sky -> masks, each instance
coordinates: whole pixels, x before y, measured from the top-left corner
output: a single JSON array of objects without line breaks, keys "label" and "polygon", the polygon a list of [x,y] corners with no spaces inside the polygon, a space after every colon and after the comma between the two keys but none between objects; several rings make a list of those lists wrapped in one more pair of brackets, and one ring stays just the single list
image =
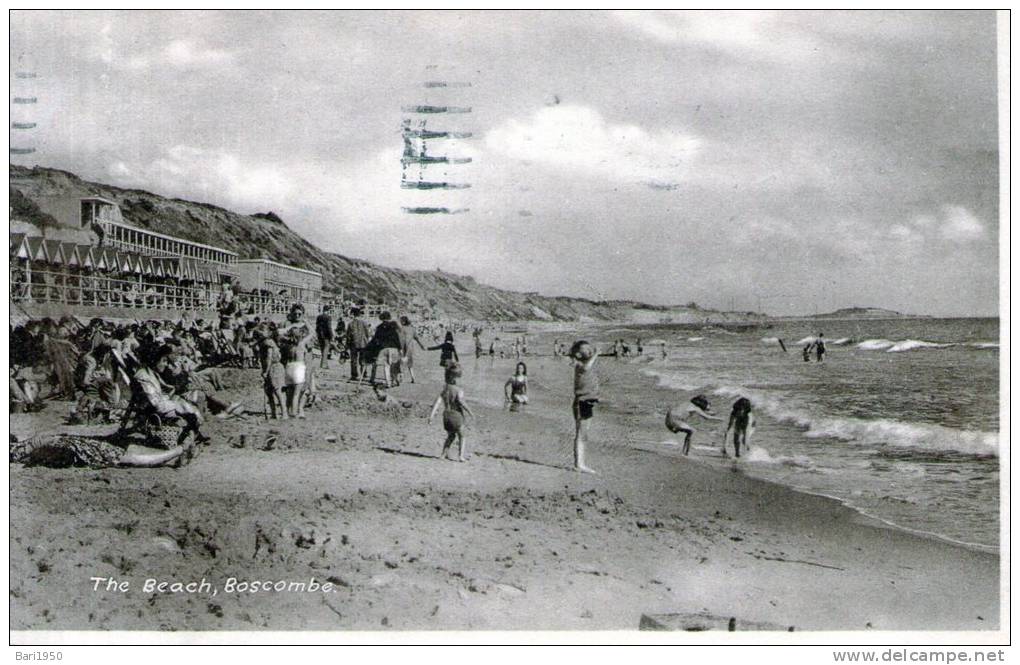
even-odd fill
[{"label": "sky", "polygon": [[[323,249],[404,269],[446,269],[502,288],[596,299],[621,299],[796,314],[860,305],[939,315],[995,315],[998,311],[999,198],[995,14],[986,12],[184,12],[14,11],[11,21],[11,96],[35,96],[38,104],[12,107],[12,119],[37,122],[35,130],[11,130],[12,145],[31,145],[37,152],[10,161],[67,169],[89,179],[220,205],[244,213],[275,211],[293,229]],[[471,184],[466,190],[420,192],[401,188],[402,120],[427,118],[427,128],[472,132],[472,138],[430,142],[430,153],[472,159],[470,164],[426,167],[426,179]],[[403,113],[401,107],[420,104],[471,107],[471,113],[422,116]],[[403,207],[446,207],[460,214],[407,214]],[[429,81],[456,82],[460,87],[425,87]]]}]

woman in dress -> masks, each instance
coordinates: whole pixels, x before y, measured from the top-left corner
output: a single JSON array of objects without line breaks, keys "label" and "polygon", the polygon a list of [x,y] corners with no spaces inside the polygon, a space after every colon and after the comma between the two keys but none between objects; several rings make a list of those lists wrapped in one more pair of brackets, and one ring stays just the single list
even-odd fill
[{"label": "woman in dress", "polygon": [[417,344],[422,350],[426,350],[426,348],[418,335],[417,330],[406,315],[400,317],[400,321],[402,332],[402,351],[401,368],[407,370],[411,384],[415,383],[415,378],[413,370],[414,364],[414,345]]}]

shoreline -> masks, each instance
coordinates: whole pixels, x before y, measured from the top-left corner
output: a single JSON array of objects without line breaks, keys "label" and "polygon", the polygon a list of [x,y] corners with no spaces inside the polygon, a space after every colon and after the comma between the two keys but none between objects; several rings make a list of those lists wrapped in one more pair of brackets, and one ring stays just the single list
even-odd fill
[{"label": "shoreline", "polygon": [[[510,414],[501,408],[501,385],[515,362],[465,359],[465,390],[482,417],[469,425],[467,464],[435,460],[442,441],[441,427],[426,428],[422,417],[442,382],[432,354],[420,354],[417,383],[396,387],[385,405],[348,382],[336,365],[322,375],[322,398],[306,422],[213,422],[214,443],[184,469],[29,469],[12,464],[12,629],[177,629],[184,630],[487,629],[636,630],[642,614],[703,611],[811,630],[854,629],[995,629],[999,620],[999,556],[864,522],[859,511],[837,501],[693,460],[679,460],[626,442],[629,416],[600,409],[595,416],[590,457],[598,477],[570,472],[569,370],[550,356],[527,358],[542,380],[525,412]],[[199,598],[97,597],[74,582],[87,573],[184,579],[252,575],[337,578],[346,584],[329,604],[278,596]],[[253,442],[270,430],[281,432],[274,451],[230,448],[226,437],[245,430]]]},{"label": "shoreline", "polygon": [[[1001,546],[959,540],[937,532],[911,527],[870,512],[866,509],[855,505],[852,499],[792,484],[788,484],[773,479],[751,476],[756,481],[770,483],[786,489],[810,496],[819,497],[834,501],[858,514],[863,523],[880,528],[894,529],[909,534],[977,552],[1000,556]],[[648,374],[648,370],[654,372],[654,368],[631,366],[647,380],[649,389],[676,392],[672,389],[663,387],[659,381],[658,374]],[[691,393],[697,392],[701,387],[695,386],[682,388],[680,392]],[[711,468],[722,471],[720,465],[705,464]],[[649,452],[658,453],[655,449],[648,449]],[[696,458],[692,461],[698,462]]]}]

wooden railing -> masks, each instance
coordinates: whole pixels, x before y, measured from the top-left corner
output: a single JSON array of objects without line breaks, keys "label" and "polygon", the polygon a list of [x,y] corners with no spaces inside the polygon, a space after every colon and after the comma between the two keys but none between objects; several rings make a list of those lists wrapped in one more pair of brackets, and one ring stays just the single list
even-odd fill
[{"label": "wooden railing", "polygon": [[[68,272],[33,269],[29,271],[13,267],[10,272],[11,298],[13,302],[54,303],[70,306],[123,307],[151,310],[205,310],[218,308],[223,294],[223,288],[217,284],[184,285],[170,278],[159,282],[143,276],[130,278],[118,275],[107,275],[91,271]],[[262,315],[287,313],[295,299],[283,295],[239,294],[235,296],[241,312]],[[317,299],[308,299],[303,302],[308,312],[317,313],[320,303]]]}]

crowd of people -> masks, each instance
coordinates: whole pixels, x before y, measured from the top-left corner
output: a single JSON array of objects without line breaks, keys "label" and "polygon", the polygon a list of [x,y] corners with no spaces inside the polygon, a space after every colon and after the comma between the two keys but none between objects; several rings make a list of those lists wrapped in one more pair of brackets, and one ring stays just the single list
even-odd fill
[{"label": "crowd of people", "polygon": [[[160,421],[179,422],[182,442],[191,433],[198,444],[208,440],[201,428],[207,416],[239,413],[241,403],[222,398],[224,367],[259,370],[266,419],[305,418],[305,409],[317,400],[316,370],[325,369],[334,357],[349,365],[351,382],[370,384],[381,399],[388,399],[387,391],[407,380],[414,384],[415,352],[437,350],[446,383],[432,406],[430,423],[440,408],[447,437],[442,450],[443,458],[457,442],[457,460],[465,461],[464,417],[472,415],[459,380],[463,373],[453,331],[466,329],[431,322],[416,327],[407,315],[396,317],[383,310],[375,323],[365,318],[363,305],[345,311],[327,305],[310,323],[302,303],[293,303],[282,323],[251,314],[236,298],[221,301],[218,320],[109,322],[96,318],[84,324],[73,318],[32,320],[11,328],[11,412],[41,410],[50,398],[70,399],[75,405],[72,418],[80,422],[119,422],[125,430],[154,416]],[[574,469],[591,473],[585,455],[589,424],[601,397],[595,367],[600,354],[594,344],[580,339],[567,351],[558,338],[553,342],[553,356],[565,356],[573,366]],[[526,335],[517,335],[508,346],[493,337],[488,356],[514,357],[519,361],[504,386],[505,405],[513,413],[529,404]],[[683,455],[689,454],[695,419],[720,420],[703,394],[667,411],[666,429],[683,437]],[[754,420],[750,402],[744,397],[735,402],[723,441],[732,430],[735,455],[749,446]],[[477,360],[484,356],[481,327],[472,329]],[[619,357],[631,354],[624,340],[614,340],[611,353]],[[638,354],[645,352],[640,337],[634,345]]]}]

